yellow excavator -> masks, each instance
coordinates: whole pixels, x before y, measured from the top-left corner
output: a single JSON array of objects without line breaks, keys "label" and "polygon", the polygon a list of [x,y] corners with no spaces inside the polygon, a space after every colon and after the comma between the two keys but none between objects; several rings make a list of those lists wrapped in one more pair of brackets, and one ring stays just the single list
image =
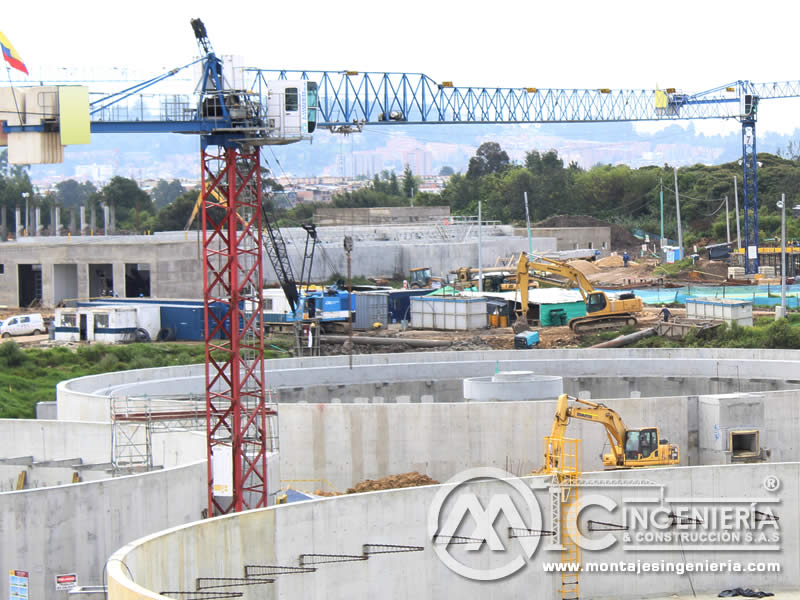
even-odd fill
[{"label": "yellow excavator", "polygon": [[560,448],[569,422],[572,418],[599,423],[605,427],[611,451],[603,455],[603,464],[605,469],[610,470],[675,465],[679,464],[680,455],[678,446],[661,438],[658,427],[645,427],[637,429],[629,429],[616,411],[600,404],[562,394],[558,399],[557,407],[550,436],[546,442],[543,473],[558,472],[560,465]]},{"label": "yellow excavator", "polygon": [[[595,288],[582,272],[567,263],[544,257],[530,258],[523,252],[517,262],[515,283],[501,283],[498,289],[488,290],[484,285],[484,291],[518,290],[519,301],[513,330],[517,333],[528,328],[527,314],[528,308],[529,289],[532,283],[536,286],[536,273],[546,272],[560,276],[577,286],[586,306],[586,315],[571,319],[568,324],[575,333],[584,333],[605,329],[616,329],[627,325],[635,326],[638,322],[634,315],[644,310],[642,300],[629,291],[614,298]],[[458,283],[462,285],[471,284],[472,275],[477,274],[479,270],[473,267],[463,267],[451,272],[456,274]],[[489,267],[482,269],[484,274],[495,273],[508,273],[509,267]],[[546,276],[545,280],[552,283],[552,279]]]},{"label": "yellow excavator", "polygon": [[634,314],[643,311],[642,299],[629,292],[614,298],[595,288],[582,272],[566,263],[543,257],[531,260],[523,253],[520,257],[517,268],[518,281],[521,297],[521,306],[527,308],[527,284],[521,286],[520,277],[523,273],[527,274],[531,271],[545,271],[565,278],[576,285],[586,305],[586,315],[569,320],[569,327],[576,333],[584,333],[604,329],[620,328],[624,326],[635,326],[638,322]]}]

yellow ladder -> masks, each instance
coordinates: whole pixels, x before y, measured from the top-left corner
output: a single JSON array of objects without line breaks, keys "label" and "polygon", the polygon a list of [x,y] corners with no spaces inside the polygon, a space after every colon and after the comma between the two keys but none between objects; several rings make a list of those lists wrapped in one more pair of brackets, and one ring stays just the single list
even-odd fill
[{"label": "yellow ladder", "polygon": [[559,591],[563,600],[580,600],[579,577],[581,566],[581,551],[576,542],[578,530],[577,519],[578,506],[580,497],[578,483],[581,476],[579,469],[579,455],[580,439],[546,437],[545,442],[545,471],[554,475],[559,487],[559,542],[561,546],[561,585]]}]

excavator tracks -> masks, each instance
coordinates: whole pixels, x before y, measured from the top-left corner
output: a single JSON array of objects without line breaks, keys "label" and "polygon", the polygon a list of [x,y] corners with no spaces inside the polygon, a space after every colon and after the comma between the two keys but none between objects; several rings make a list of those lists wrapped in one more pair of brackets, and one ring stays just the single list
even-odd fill
[{"label": "excavator tracks", "polygon": [[594,317],[590,316],[573,318],[569,323],[570,329],[577,334],[582,334],[611,329],[620,329],[626,326],[635,326],[639,323],[636,317],[628,313]]}]

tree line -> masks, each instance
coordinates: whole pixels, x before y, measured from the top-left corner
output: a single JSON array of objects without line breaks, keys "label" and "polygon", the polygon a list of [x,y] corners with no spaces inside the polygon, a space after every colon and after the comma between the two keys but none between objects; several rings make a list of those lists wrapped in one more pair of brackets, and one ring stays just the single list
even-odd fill
[{"label": "tree line", "polygon": [[[451,176],[441,194],[415,192],[414,205],[447,205],[453,214],[476,216],[480,199],[484,219],[521,225],[525,223],[525,197],[527,193],[531,221],[535,223],[556,215],[586,215],[658,236],[661,232],[662,206],[665,238],[677,239],[677,220],[674,169],[669,165],[634,168],[624,165],[598,164],[586,170],[574,162],[566,164],[556,151],[529,151],[521,164],[512,162],[497,141],[481,144],[463,172]],[[735,195],[738,190],[739,214],[743,219],[743,186],[741,165],[736,161],[713,166],[697,165],[678,168],[678,178],[682,231],[685,245],[727,241],[725,199],[727,195],[731,238],[735,239]],[[800,220],[792,218],[791,207],[800,203],[800,156],[783,157],[761,152],[758,156],[759,235],[762,241],[775,240],[780,234],[780,210],[776,205],[783,192],[787,199],[787,238],[800,240]],[[386,204],[371,204],[383,200],[386,187],[373,182],[367,189],[334,196],[334,205],[341,206],[409,205],[408,196],[396,190]]]},{"label": "tree line", "polygon": [[[446,205],[456,215],[476,215],[480,199],[485,219],[521,225],[526,221],[524,199],[527,192],[531,220],[535,223],[556,215],[585,215],[660,236],[662,194],[665,237],[677,239],[677,225],[673,167],[668,165],[633,168],[623,165],[598,164],[586,170],[573,162],[566,164],[556,151],[528,151],[520,164],[512,161],[497,141],[481,144],[462,172],[453,173],[441,193],[420,192],[420,180],[407,165],[401,176],[387,170],[375,176],[359,189],[333,195],[333,207],[417,206]],[[61,181],[49,193],[41,193],[32,185],[27,167],[7,165],[6,152],[0,153],[0,207],[8,208],[8,230],[14,231],[14,207],[24,207],[26,198],[31,206],[40,208],[43,227],[49,227],[52,206],[61,206],[62,226],[68,226],[81,206],[85,207],[88,222],[93,212],[97,223],[103,224],[103,206],[114,206],[117,232],[134,232],[183,230],[198,198],[199,189],[185,190],[179,181],[160,180],[150,191],[143,191],[134,180],[116,176],[100,189],[90,182]],[[728,200],[731,235],[735,235],[734,180],[737,176],[740,219],[743,212],[742,168],[736,161],[718,165],[694,165],[677,169],[683,238],[686,244],[726,241],[725,196]],[[800,219],[793,218],[791,207],[800,203],[800,153],[789,151],[780,155],[759,153],[759,234],[762,241],[775,240],[780,234],[780,210],[775,206],[783,192],[788,200],[787,238],[800,241]],[[270,192],[283,190],[264,167],[261,174],[265,205],[280,226],[311,221],[316,205],[302,202],[293,207],[277,206]],[[441,173],[452,173],[446,166]]]}]

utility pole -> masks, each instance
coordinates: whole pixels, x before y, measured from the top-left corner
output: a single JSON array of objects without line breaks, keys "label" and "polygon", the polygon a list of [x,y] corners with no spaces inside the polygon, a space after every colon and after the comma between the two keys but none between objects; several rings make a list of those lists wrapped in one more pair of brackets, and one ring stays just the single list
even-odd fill
[{"label": "utility pole", "polygon": [[29,202],[30,192],[22,192],[21,194],[25,201],[25,231],[26,235],[30,235],[30,219],[29,206]]},{"label": "utility pole", "polygon": [[681,255],[683,255],[683,250],[682,231],[680,209],[679,198],[678,185],[678,181],[677,166],[674,169],[674,179],[675,191],[676,205],[677,223],[678,245],[681,250]]},{"label": "utility pole", "polygon": [[353,366],[352,363],[353,348],[352,337],[353,322],[352,324],[352,287],[351,264],[351,254],[353,247],[353,240],[351,236],[345,236],[343,242],[344,249],[346,253],[347,261],[348,302],[348,345],[349,367],[352,371]]},{"label": "utility pole", "polygon": [[726,221],[727,244],[728,243],[729,245],[731,241],[730,232],[729,210],[728,203],[728,197],[726,194],[725,199]]},{"label": "utility pole", "polygon": [[740,231],[739,215],[738,198],[738,191],[737,176],[734,176],[735,207],[736,226],[737,246],[737,250],[741,250]]},{"label": "utility pole", "polygon": [[478,291],[483,293],[482,258],[482,201],[479,199],[478,206],[478,234],[479,238],[478,243]]},{"label": "utility pole", "polygon": [[527,191],[525,191],[524,194],[526,221],[527,232],[529,244],[529,256],[533,256],[532,247],[532,236],[530,218]]},{"label": "utility pole", "polygon": [[664,246],[664,199],[663,182],[663,178],[660,178],[660,246]]},{"label": "utility pole", "polygon": [[781,305],[780,318],[786,318],[786,227],[785,223],[786,205],[785,194],[782,193],[780,202],[781,214]]}]

